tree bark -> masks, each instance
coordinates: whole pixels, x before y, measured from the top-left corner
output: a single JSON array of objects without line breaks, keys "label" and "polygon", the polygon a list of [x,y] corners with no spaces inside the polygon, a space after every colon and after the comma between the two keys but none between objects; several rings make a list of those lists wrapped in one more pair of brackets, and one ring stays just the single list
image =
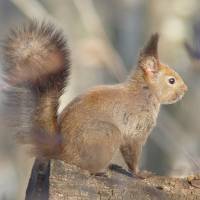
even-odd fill
[{"label": "tree bark", "polygon": [[[34,190],[38,194],[34,196],[41,196],[42,193],[46,193],[50,194],[43,200],[113,200],[174,200],[196,200],[200,199],[200,185],[198,176],[190,178],[183,178],[163,177],[154,175],[149,178],[145,179],[141,179],[135,178],[128,172],[122,168],[116,165],[113,165],[112,170],[108,170],[108,176],[94,176],[90,175],[87,171],[82,170],[74,166],[71,166],[61,161],[51,160],[50,170],[49,183],[44,179],[44,186],[39,190]],[[33,173],[34,169],[33,169],[31,177],[37,172]],[[32,184],[33,188],[37,185]],[[47,175],[49,170],[46,170]],[[41,181],[39,181],[40,185],[41,187]],[[30,191],[30,185],[29,188]]]},{"label": "tree bark", "polygon": [[28,185],[26,191],[26,195],[25,200],[49,200],[49,184],[50,166],[50,162],[51,161],[47,160],[36,159],[34,163]]}]

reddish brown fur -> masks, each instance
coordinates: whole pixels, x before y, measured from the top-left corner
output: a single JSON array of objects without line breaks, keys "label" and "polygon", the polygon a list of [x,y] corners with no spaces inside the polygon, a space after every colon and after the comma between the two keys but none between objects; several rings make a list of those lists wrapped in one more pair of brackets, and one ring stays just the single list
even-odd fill
[{"label": "reddish brown fur", "polygon": [[[57,109],[58,99],[61,90],[64,86],[63,76],[67,74],[64,66],[70,67],[65,58],[67,54],[57,43],[57,40],[50,38],[48,30],[44,35],[41,26],[37,27],[34,26],[25,30],[20,37],[17,31],[14,38],[9,40],[5,53],[7,57],[8,68],[6,72],[9,80],[13,79],[13,75],[15,76],[14,83],[19,86],[22,87],[28,83],[29,88],[34,96],[36,105],[33,120],[33,133],[39,135],[42,140],[34,140],[39,153],[45,157],[61,159],[68,163],[74,164],[93,173],[98,172],[107,167],[116,151],[120,149],[125,160],[130,170],[138,174],[138,164],[142,147],[155,124],[161,103],[173,103],[182,97],[187,88],[180,76],[170,68],[160,62],[158,58],[157,46],[159,36],[156,34],[152,36],[146,46],[141,52],[136,70],[125,82],[117,85],[98,86],[75,98],[63,111],[57,120]],[[18,62],[19,59],[13,59],[12,55],[16,55],[18,51],[13,48],[14,43],[18,43],[19,39],[23,41],[25,36],[26,45],[30,45],[32,41],[27,35],[38,35],[34,40],[37,45],[33,45],[32,49],[26,50],[24,52],[28,51],[29,61],[25,63],[24,57]],[[45,53],[41,55],[34,49],[38,46],[44,48]],[[169,77],[174,77],[177,83],[171,86],[168,81]],[[33,73],[33,77],[28,76],[29,68]],[[35,61],[39,59],[39,65],[35,65]],[[45,38],[46,45],[40,40]],[[58,81],[60,75],[62,81]],[[19,82],[23,76],[22,82]],[[39,93],[35,92],[39,89]],[[55,139],[56,142],[52,144]]]}]

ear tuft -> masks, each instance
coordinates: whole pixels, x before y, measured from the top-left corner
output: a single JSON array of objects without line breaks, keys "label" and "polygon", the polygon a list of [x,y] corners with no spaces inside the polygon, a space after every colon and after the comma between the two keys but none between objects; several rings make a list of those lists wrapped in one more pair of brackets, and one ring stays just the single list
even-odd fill
[{"label": "ear tuft", "polygon": [[159,35],[160,34],[156,33],[154,34],[153,34],[142,51],[141,50],[141,55],[146,56],[152,56],[158,59],[158,47]]}]

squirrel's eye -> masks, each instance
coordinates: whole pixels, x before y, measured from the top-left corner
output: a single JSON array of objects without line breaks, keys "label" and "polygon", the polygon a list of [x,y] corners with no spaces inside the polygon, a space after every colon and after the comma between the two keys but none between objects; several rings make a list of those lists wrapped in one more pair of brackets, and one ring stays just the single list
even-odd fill
[{"label": "squirrel's eye", "polygon": [[175,78],[172,77],[168,79],[168,81],[170,84],[174,84],[175,82]]}]

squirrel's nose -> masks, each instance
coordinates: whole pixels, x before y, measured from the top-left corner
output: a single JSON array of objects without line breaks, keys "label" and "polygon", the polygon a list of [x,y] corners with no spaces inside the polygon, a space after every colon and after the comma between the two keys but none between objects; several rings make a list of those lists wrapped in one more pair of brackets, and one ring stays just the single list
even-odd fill
[{"label": "squirrel's nose", "polygon": [[181,86],[181,88],[185,93],[188,89],[187,84],[186,86],[185,84]]}]

